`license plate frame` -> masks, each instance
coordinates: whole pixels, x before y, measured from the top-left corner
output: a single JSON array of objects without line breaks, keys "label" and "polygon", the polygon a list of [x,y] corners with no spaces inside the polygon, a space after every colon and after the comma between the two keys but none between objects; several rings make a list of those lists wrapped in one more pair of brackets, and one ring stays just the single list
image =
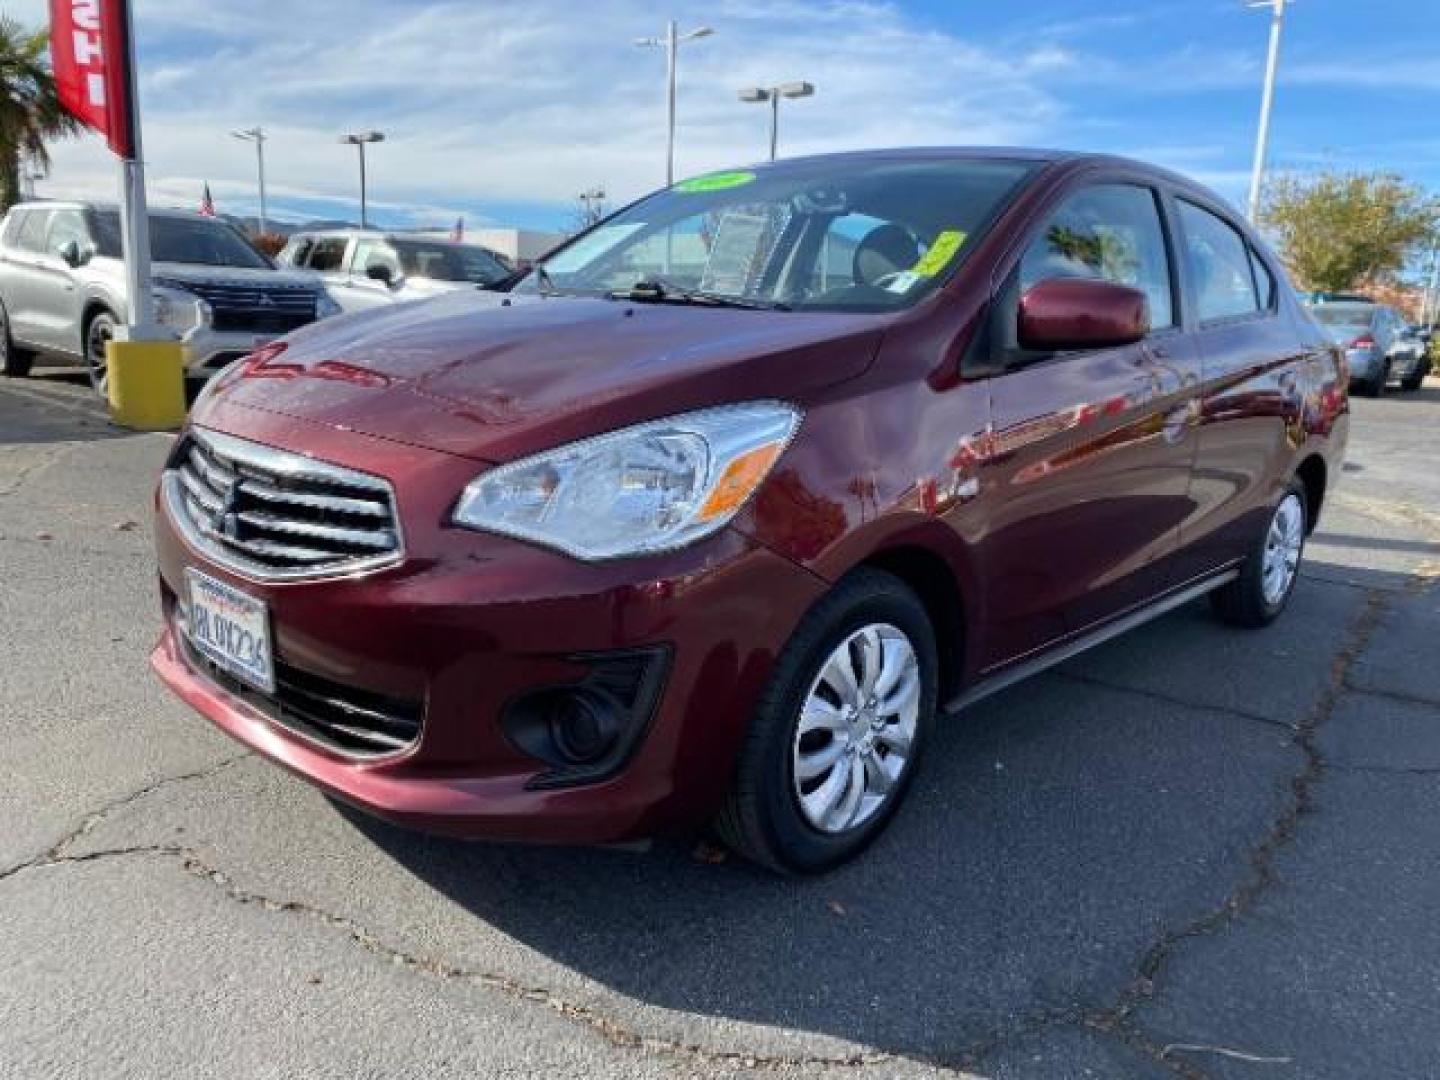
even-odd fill
[{"label": "license plate frame", "polygon": [[208,660],[246,685],[268,695],[274,695],[276,688],[271,617],[267,603],[237,588],[192,568],[186,568],[188,603],[185,626],[186,636],[193,648]]}]

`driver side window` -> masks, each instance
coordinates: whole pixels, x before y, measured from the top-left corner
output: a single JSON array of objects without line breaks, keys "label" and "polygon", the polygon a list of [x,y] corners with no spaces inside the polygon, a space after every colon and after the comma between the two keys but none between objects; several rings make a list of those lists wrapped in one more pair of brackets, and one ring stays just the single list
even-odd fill
[{"label": "driver side window", "polygon": [[1175,326],[1170,261],[1155,194],[1150,189],[1126,184],[1111,184],[1088,187],[1068,197],[1035,236],[1022,258],[1019,281],[1021,294],[1043,280],[1058,278],[1087,278],[1127,286],[1144,292],[1149,302],[1152,329],[1166,329]]}]

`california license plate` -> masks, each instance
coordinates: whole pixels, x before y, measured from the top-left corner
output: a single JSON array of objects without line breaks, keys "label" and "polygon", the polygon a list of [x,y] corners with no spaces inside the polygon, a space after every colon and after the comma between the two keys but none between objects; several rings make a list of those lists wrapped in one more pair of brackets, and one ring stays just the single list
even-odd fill
[{"label": "california license plate", "polygon": [[266,604],[224,583],[192,569],[187,569],[189,600],[187,632],[192,645],[205,657],[241,681],[268,694],[275,692],[274,668],[270,637],[270,623]]}]

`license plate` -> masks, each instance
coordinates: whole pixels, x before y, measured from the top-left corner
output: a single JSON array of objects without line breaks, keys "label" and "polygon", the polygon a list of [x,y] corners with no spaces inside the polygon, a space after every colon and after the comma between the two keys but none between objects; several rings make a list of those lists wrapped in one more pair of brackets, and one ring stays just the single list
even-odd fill
[{"label": "license plate", "polygon": [[193,646],[208,659],[243,682],[268,694],[274,694],[275,683],[268,611],[266,603],[195,570],[187,569],[189,600],[187,634]]}]

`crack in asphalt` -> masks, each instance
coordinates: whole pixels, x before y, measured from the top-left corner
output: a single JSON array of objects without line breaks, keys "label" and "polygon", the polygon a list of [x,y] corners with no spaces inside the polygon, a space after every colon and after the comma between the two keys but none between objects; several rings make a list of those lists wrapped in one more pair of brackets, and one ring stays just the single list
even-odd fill
[{"label": "crack in asphalt", "polygon": [[409,953],[390,943],[354,919],[300,900],[282,900],[237,885],[228,874],[205,862],[192,848],[173,845],[138,845],[70,854],[61,852],[41,857],[7,871],[0,879],[24,870],[95,863],[113,859],[155,855],[174,861],[183,872],[218,889],[230,902],[271,913],[300,917],[346,935],[354,944],[392,966],[415,975],[444,981],[468,983],[516,1000],[549,1008],[561,1016],[601,1037],[615,1049],[647,1053],[699,1063],[734,1066],[763,1071],[809,1068],[864,1068],[894,1060],[894,1055],[878,1051],[839,1056],[802,1054],[782,1055],[711,1049],[697,1044],[640,1034],[620,1021],[589,1006],[573,1002],[551,990],[496,973],[455,965],[438,958]]},{"label": "crack in asphalt", "polygon": [[1436,709],[1440,709],[1440,700],[1401,691],[1358,685],[1347,679],[1344,689],[1349,693],[1363,697],[1372,697],[1404,704]]},{"label": "crack in asphalt", "polygon": [[1159,1051],[1151,1056],[1170,1066],[1182,1065],[1190,1072],[1180,1071],[1180,1075],[1204,1076],[1193,1064],[1172,1055],[1184,1052],[1179,1043],[1160,1046],[1141,1031],[1133,1017],[1138,1008],[1157,993],[1156,983],[1177,948],[1184,942],[1213,934],[1246,914],[1279,879],[1274,864],[1281,850],[1293,841],[1302,819],[1313,811],[1313,791],[1326,766],[1316,741],[1320,727],[1330,718],[1347,690],[1347,674],[1370,642],[1392,599],[1385,590],[1371,590],[1349,627],[1343,644],[1332,658],[1329,685],[1296,728],[1293,740],[1305,756],[1301,770],[1289,779],[1290,801],[1248,855],[1250,873],[1214,908],[1177,929],[1165,931],[1142,956],[1133,979],[1110,1008],[1088,1019],[1090,1026],[1126,1037],[1142,1036],[1144,1043]]},{"label": "crack in asphalt", "polygon": [[[199,769],[163,777],[140,788],[110,801],[85,816],[78,825],[64,835],[44,852],[0,870],[0,883],[25,871],[50,866],[89,861],[90,855],[70,855],[67,850],[90,833],[118,810],[172,785],[210,778],[237,763],[252,756],[249,752],[241,752]],[[140,851],[157,849],[142,847],[130,850]]]},{"label": "crack in asphalt", "polygon": [[1166,704],[1197,711],[1214,713],[1276,727],[1293,735],[1298,731],[1298,726],[1278,718],[1230,706],[1190,701],[1178,695],[1172,695],[1158,690],[1113,682],[1086,674],[1057,669],[1053,673],[1068,680],[1082,684],[1140,697]]}]

